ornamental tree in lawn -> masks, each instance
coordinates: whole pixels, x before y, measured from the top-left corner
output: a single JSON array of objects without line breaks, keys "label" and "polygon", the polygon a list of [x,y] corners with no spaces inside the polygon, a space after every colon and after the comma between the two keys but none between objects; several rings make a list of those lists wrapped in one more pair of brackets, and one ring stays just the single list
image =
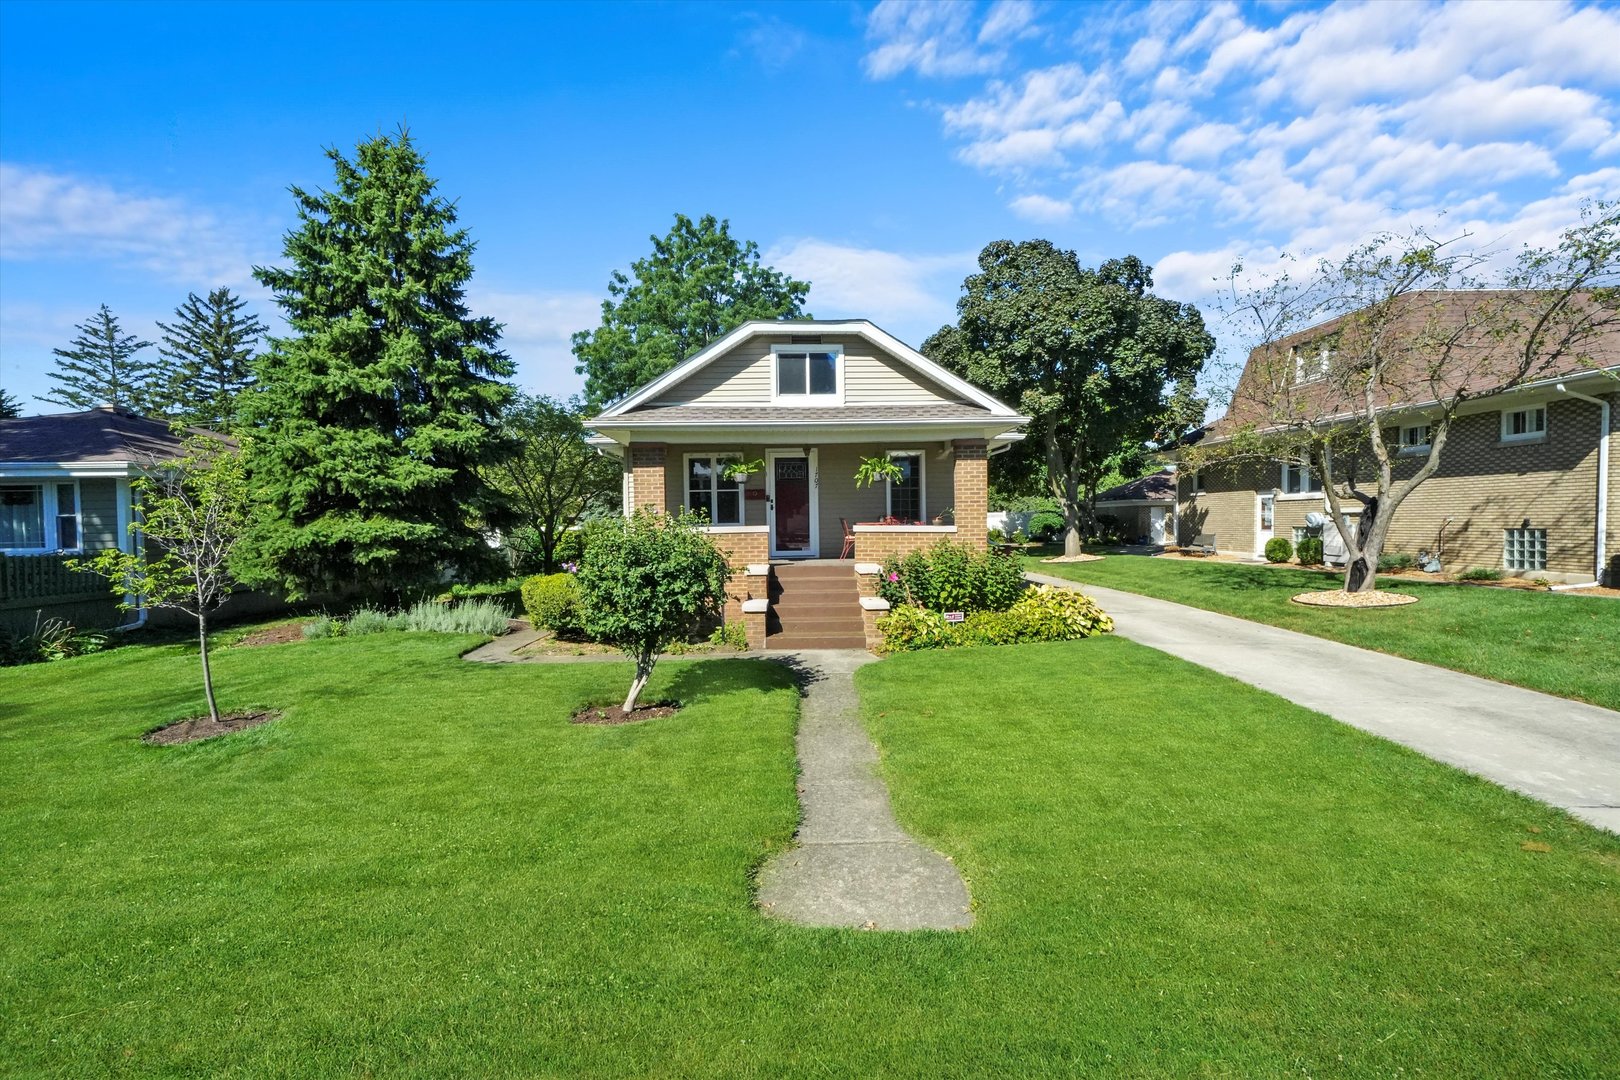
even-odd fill
[{"label": "ornamental tree in lawn", "polygon": [[922,347],[923,354],[1010,403],[1032,418],[1022,454],[1027,471],[1044,467],[1045,481],[1065,514],[1065,553],[1076,555],[1093,521],[1097,490],[1119,463],[1121,452],[1172,440],[1202,420],[1203,406],[1193,385],[1215,345],[1197,308],[1153,295],[1151,269],[1133,256],[1106,261],[1094,270],[1080,266],[1075,253],[1040,240],[1023,242],[995,241],[979,255],[980,272],[967,278],[957,306],[959,321],[936,332]]},{"label": "ornamental tree in lawn", "polygon": [[658,653],[690,632],[702,620],[721,611],[730,570],[725,556],[700,529],[706,519],[684,512],[666,516],[642,508],[629,518],[606,521],[592,537],[589,559],[578,572],[584,630],[595,639],[621,648],[635,663],[635,675],[622,708],[632,712],[653,671]]},{"label": "ornamental tree in lawn", "polygon": [[[1184,466],[1194,468],[1231,460],[1300,461],[1322,482],[1323,496],[1347,551],[1345,592],[1373,591],[1378,562],[1396,510],[1438,470],[1457,416],[1480,401],[1528,384],[1585,373],[1613,363],[1609,342],[1620,327],[1620,206],[1598,203],[1584,207],[1582,223],[1569,227],[1552,248],[1526,248],[1504,268],[1495,252],[1470,247],[1465,236],[1441,240],[1424,230],[1374,236],[1337,262],[1323,261],[1306,274],[1242,285],[1242,267],[1233,268],[1229,305],[1234,315],[1250,320],[1255,344],[1224,422],[1229,437],[1214,446],[1192,446],[1182,456]],[[1427,443],[1399,446],[1400,427],[1427,428]],[[1353,520],[1345,509],[1353,501],[1361,510]]]},{"label": "ornamental tree in lawn", "polygon": [[273,292],[293,335],[273,338],[255,363],[256,385],[240,401],[241,422],[253,435],[246,462],[263,509],[244,547],[244,563],[254,582],[276,583],[291,597],[344,584],[393,595],[439,580],[445,570],[483,568],[493,556],[477,523],[500,519],[501,501],[480,473],[503,452],[498,427],[514,365],[497,347],[500,325],[470,313],[464,301],[474,247],[451,204],[439,195],[408,132],[361,141],[352,161],[334,148],[327,153],[336,173],[333,190],[311,194],[294,187],[300,225],[285,236],[286,268],[255,268],[255,276]]},{"label": "ornamental tree in lawn", "polygon": [[594,410],[656,378],[724,334],[749,320],[803,318],[802,305],[810,286],[761,263],[757,244],[732,238],[728,222],[708,215],[696,221],[677,213],[673,230],[663,238],[651,237],[653,252],[631,266],[634,280],[615,270],[607,286],[611,297],[602,304],[602,323],[596,330],[576,332],[572,341],[578,372],[584,375],[588,403]]},{"label": "ornamental tree in lawn", "polygon": [[[230,565],[248,523],[251,501],[240,454],[231,443],[200,433],[185,440],[180,458],[153,462],[131,486],[138,498],[141,519],[129,527],[145,549],[144,556],[115,549],[104,550],[91,559],[70,561],[72,568],[91,570],[108,578],[119,595],[138,597],[146,608],[175,609],[191,614],[197,621],[204,691],[210,718],[218,723],[220,716],[213,688],[208,651],[208,618],[227,600],[237,584]],[[121,601],[126,611],[135,605]]]}]

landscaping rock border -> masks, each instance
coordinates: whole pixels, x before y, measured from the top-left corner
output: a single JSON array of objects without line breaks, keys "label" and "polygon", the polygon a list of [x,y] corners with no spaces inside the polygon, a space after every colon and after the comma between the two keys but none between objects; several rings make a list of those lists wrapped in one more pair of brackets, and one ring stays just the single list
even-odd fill
[{"label": "landscaping rock border", "polygon": [[1348,608],[1377,608],[1396,607],[1416,603],[1419,598],[1415,595],[1382,591],[1348,593],[1341,590],[1328,590],[1298,594],[1290,598],[1293,602],[1306,606]]}]

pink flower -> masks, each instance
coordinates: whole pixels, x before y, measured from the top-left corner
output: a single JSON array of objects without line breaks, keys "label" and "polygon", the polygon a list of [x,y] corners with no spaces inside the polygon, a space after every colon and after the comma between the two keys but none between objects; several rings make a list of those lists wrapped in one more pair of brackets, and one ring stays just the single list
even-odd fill
[{"label": "pink flower", "polygon": [[895,572],[890,572],[888,579],[890,583],[897,583],[899,580],[899,575]]}]

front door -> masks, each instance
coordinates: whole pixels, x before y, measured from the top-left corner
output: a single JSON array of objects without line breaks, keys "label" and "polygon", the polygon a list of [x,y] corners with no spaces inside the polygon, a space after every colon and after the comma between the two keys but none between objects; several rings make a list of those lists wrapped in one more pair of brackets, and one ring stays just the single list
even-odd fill
[{"label": "front door", "polygon": [[813,454],[781,452],[771,454],[769,479],[771,483],[770,499],[771,553],[772,557],[814,557],[817,553],[817,543],[813,484],[814,468]]},{"label": "front door", "polygon": [[1274,535],[1275,494],[1262,494],[1257,497],[1257,536],[1255,554],[1259,556],[1263,555],[1267,543]]},{"label": "front door", "polygon": [[1149,536],[1151,544],[1163,546],[1166,541],[1166,507],[1151,507],[1149,511],[1150,515],[1150,525]]}]

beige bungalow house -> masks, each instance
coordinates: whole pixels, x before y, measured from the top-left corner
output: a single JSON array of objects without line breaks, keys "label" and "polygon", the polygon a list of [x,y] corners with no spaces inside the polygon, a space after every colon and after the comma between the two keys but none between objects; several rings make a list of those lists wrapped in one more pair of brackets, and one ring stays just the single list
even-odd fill
[{"label": "beige bungalow house", "polygon": [[[588,421],[594,446],[624,461],[624,508],[674,512],[684,507],[709,518],[708,531],[739,567],[730,614],[750,616],[750,635],[787,647],[860,643],[863,610],[869,623],[875,606],[858,602],[858,567],[871,577],[884,557],[935,544],[943,537],[983,550],[987,538],[988,457],[1019,440],[1026,417],[939,366],[867,320],[748,321]],[[903,478],[859,487],[855,476],[864,458],[885,457],[899,465]],[[737,476],[730,468],[758,463],[758,469]]]},{"label": "beige bungalow house", "polygon": [[[1387,554],[1437,553],[1447,571],[1486,566],[1508,575],[1569,583],[1620,582],[1620,473],[1611,462],[1620,412],[1620,335],[1611,331],[1583,354],[1552,362],[1512,390],[1466,401],[1455,418],[1437,471],[1396,510],[1385,547]],[[1331,517],[1320,478],[1302,461],[1267,461],[1250,458],[1178,473],[1175,531],[1178,544],[1190,545],[1200,536],[1213,537],[1219,553],[1257,559],[1273,536],[1294,540],[1323,532],[1313,521]],[[1222,444],[1246,426],[1265,431],[1269,418],[1246,389],[1268,378],[1281,354],[1294,393],[1308,402],[1313,387],[1323,386],[1342,318],[1297,333],[1249,356],[1230,412],[1203,433],[1204,443]],[[1418,375],[1398,369],[1375,391],[1386,444],[1394,449],[1394,479],[1411,477],[1427,455],[1435,400]],[[1500,294],[1449,294],[1447,311],[1461,327],[1468,304]],[[1421,373],[1423,357],[1414,355],[1408,367]],[[1354,500],[1347,500],[1350,513],[1360,513]],[[1447,372],[1436,376],[1443,391]]]}]

